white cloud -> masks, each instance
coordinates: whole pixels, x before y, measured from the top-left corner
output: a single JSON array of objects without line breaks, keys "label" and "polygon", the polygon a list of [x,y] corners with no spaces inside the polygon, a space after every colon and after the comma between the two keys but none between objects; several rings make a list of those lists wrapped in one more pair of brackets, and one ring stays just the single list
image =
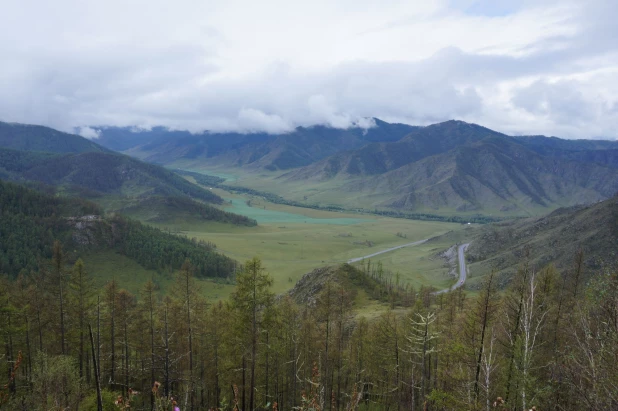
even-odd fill
[{"label": "white cloud", "polygon": [[85,127],[78,127],[76,131],[79,135],[85,138],[90,139],[96,139],[100,137],[101,131],[92,128],[87,126],[83,126]]},{"label": "white cloud", "polygon": [[293,127],[280,117],[281,116],[275,115],[267,114],[259,110],[248,108],[242,108],[238,114],[238,125],[239,131],[251,132],[262,131],[273,134],[285,133],[293,130]]},{"label": "white cloud", "polygon": [[615,111],[618,81],[617,3],[611,0],[571,1],[537,0],[441,0],[429,1],[389,0],[316,0],[311,2],[224,0],[132,1],[109,0],[105,2],[4,0],[0,17],[0,120],[43,124],[69,131],[86,124],[149,127],[161,125],[176,129],[279,133],[301,125],[325,124],[335,127],[363,126],[369,117],[420,124],[455,118],[472,121],[507,132],[563,135],[568,137],[617,136]]}]

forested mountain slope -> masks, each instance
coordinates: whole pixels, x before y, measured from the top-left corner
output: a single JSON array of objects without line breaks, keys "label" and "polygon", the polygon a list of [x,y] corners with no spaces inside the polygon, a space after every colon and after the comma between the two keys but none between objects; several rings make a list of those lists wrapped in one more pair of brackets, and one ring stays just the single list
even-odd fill
[{"label": "forested mountain slope", "polygon": [[28,189],[18,185],[0,181],[0,239],[0,273],[14,277],[22,270],[37,270],[44,259],[51,259],[53,240],[59,240],[66,250],[75,250],[75,257],[79,256],[80,252],[112,250],[131,258],[146,268],[158,270],[178,269],[187,257],[196,267],[196,275],[203,277],[229,277],[233,271],[234,261],[216,252],[213,244],[196,242],[149,227],[136,221],[117,216],[105,217],[99,207],[92,203],[81,200],[52,196]]},{"label": "forested mountain slope", "polygon": [[362,291],[379,290],[373,277],[348,265],[315,270],[299,288],[303,295],[274,297],[271,278],[257,257],[244,263],[228,302],[209,303],[201,296],[189,263],[175,273],[173,287],[159,296],[152,281],[145,282],[137,295],[126,290],[123,283],[112,279],[98,294],[89,282],[88,267],[76,263],[71,270],[55,270],[57,258],[52,259],[49,270],[22,276],[12,282],[0,276],[0,342],[7,352],[0,366],[0,407],[13,410],[55,409],[55,403],[71,409],[96,410],[98,388],[104,388],[99,397],[107,409],[158,409],[174,401],[196,411],[240,409],[251,410],[325,410],[329,407],[350,410],[541,410],[615,410],[617,403],[618,364],[614,360],[618,354],[618,275],[611,273],[585,283],[569,273],[551,269],[521,270],[504,290],[499,288],[498,277],[489,275],[474,295],[459,290],[444,294],[408,293],[405,309],[394,300],[387,308],[373,300],[371,308],[382,307],[381,311],[365,310],[354,304]]}]

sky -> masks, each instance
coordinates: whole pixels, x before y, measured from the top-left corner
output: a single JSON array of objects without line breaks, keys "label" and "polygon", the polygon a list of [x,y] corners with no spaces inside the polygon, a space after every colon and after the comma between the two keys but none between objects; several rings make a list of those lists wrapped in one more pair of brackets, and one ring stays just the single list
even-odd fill
[{"label": "sky", "polygon": [[614,0],[435,0],[177,0],[173,1],[143,0],[0,0],[0,121],[40,124],[97,138],[96,126],[133,126],[144,129],[158,125],[189,131],[287,132],[298,126],[321,124],[339,128],[372,126],[371,117],[420,126],[456,118],[510,134],[541,134],[572,138],[618,138],[618,2]]}]

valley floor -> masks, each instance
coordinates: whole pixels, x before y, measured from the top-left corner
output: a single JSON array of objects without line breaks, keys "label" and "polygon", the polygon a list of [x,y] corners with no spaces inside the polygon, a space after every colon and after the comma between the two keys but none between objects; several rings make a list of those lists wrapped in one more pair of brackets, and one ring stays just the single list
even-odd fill
[{"label": "valley floor", "polygon": [[[195,238],[211,241],[217,244],[218,250],[242,263],[257,255],[274,279],[274,292],[279,293],[287,291],[306,273],[318,267],[344,263],[356,257],[373,254],[378,251],[438,236],[447,232],[464,228],[461,224],[400,219],[363,214],[324,211],[270,203],[261,197],[234,194],[218,189],[212,189],[228,201],[223,209],[256,219],[259,225],[255,227],[240,227],[208,222],[200,223],[181,221],[154,224],[160,228]],[[409,283],[414,286],[432,286],[440,289],[449,287],[455,280],[448,273],[446,262],[436,254],[452,245],[432,242],[394,250],[371,258],[371,263],[382,264],[384,270],[400,274],[400,281]],[[220,298],[226,294],[219,286],[211,297]],[[360,265],[362,260],[354,263]]]}]

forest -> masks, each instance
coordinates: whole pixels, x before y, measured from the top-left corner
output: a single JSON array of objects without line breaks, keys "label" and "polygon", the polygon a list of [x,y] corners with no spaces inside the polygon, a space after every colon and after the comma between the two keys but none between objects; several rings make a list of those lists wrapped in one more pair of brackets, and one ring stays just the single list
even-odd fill
[{"label": "forest", "polygon": [[[277,296],[271,292],[272,280],[258,257],[245,262],[235,279],[235,290],[228,301],[207,301],[201,297],[193,264],[187,259],[175,273],[175,284],[163,294],[150,281],[134,296],[112,278],[101,291],[95,288],[81,259],[69,267],[60,242],[52,244],[52,257],[35,270],[21,273],[15,281],[3,276],[0,288],[0,335],[1,345],[0,407],[9,410],[95,410],[99,409],[170,410],[174,404],[182,410],[537,410],[609,410],[618,408],[618,276],[613,272],[588,278],[581,253],[575,256],[571,269],[559,273],[553,266],[536,269],[524,261],[506,289],[499,289],[497,276],[489,274],[478,291],[470,294],[460,290],[445,294],[417,293],[406,287],[406,307],[391,302],[390,308],[371,316],[358,315],[353,304],[359,288],[329,280],[310,301],[299,305],[290,294]],[[354,284],[370,283],[375,275],[366,264],[359,270],[343,264],[343,271],[368,280],[353,279]]]},{"label": "forest", "polygon": [[[41,260],[51,258],[53,241],[58,240],[62,246],[73,251],[67,258],[73,261],[77,258],[75,254],[88,249],[109,249],[133,259],[145,268],[168,272],[179,269],[187,257],[192,260],[197,277],[224,278],[232,276],[236,262],[217,252],[213,243],[191,239],[162,231],[137,221],[118,215],[105,216],[103,210],[95,204],[81,199],[58,197],[36,191],[14,184],[0,181],[0,272],[14,278],[22,270],[37,270]],[[195,213],[208,214],[219,220],[252,225],[255,221],[216,209],[205,204],[196,204],[193,208],[184,200],[164,199],[169,203],[175,202]]]}]

